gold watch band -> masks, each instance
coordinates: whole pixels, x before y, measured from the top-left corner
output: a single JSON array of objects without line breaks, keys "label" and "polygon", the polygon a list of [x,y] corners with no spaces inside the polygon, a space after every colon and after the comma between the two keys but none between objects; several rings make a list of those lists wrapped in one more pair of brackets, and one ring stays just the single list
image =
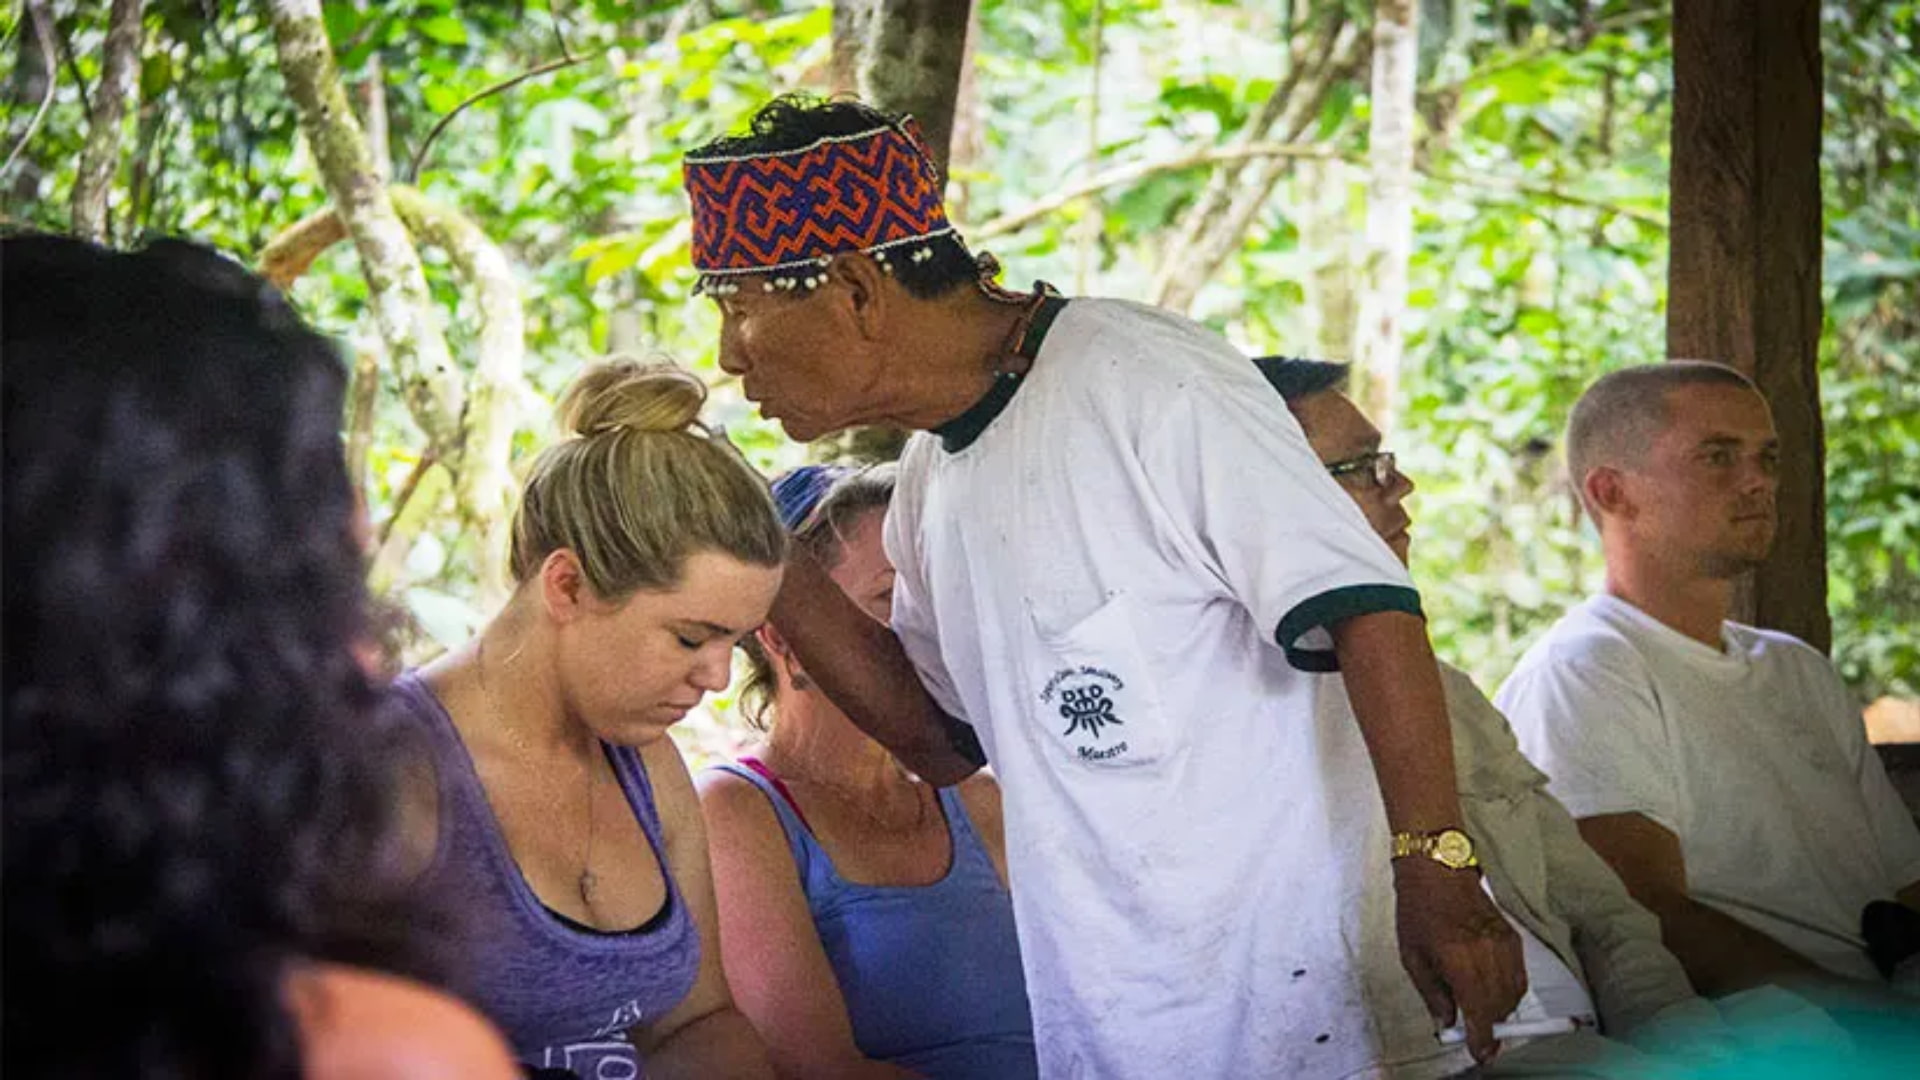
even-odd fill
[{"label": "gold watch band", "polygon": [[1470,837],[1456,827],[1428,833],[1396,832],[1392,838],[1392,858],[1397,859],[1415,856],[1423,856],[1452,869],[1466,869],[1478,867],[1479,863]]}]

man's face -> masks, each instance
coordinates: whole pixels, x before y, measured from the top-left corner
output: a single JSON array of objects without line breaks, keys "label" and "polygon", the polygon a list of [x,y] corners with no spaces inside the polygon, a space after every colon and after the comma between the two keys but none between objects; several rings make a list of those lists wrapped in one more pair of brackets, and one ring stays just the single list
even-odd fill
[{"label": "man's face", "polygon": [[1731,578],[1760,564],[1770,551],[1776,529],[1778,441],[1768,405],[1758,394],[1739,386],[1697,385],[1668,390],[1666,397],[1667,422],[1638,463],[1621,469],[1623,504],[1617,524],[1635,545],[1687,563],[1690,570],[1715,579]]},{"label": "man's face", "polygon": [[722,319],[718,361],[723,370],[742,379],[744,395],[757,404],[764,419],[777,420],[792,440],[808,442],[861,421],[861,410],[874,374],[863,365],[859,337],[842,316],[830,283],[815,289],[765,292],[758,277],[748,277],[738,293],[715,297]]},{"label": "man's face", "polygon": [[[1344,394],[1331,390],[1304,396],[1289,404],[1315,453],[1324,465],[1335,466],[1358,461],[1381,451],[1381,433]],[[1378,483],[1372,468],[1358,468],[1335,478],[1355,501],[1370,524],[1404,564],[1408,560],[1411,517],[1402,504],[1415,485],[1395,468],[1384,485]]]}]

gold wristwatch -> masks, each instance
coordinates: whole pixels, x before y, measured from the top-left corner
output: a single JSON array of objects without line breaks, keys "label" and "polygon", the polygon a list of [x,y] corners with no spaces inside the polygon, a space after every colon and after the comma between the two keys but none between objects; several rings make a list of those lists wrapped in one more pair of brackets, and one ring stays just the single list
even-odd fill
[{"label": "gold wristwatch", "polygon": [[1427,857],[1451,869],[1459,870],[1479,867],[1471,838],[1459,829],[1449,828],[1431,833],[1395,833],[1392,838],[1392,858],[1397,859],[1418,855]]}]

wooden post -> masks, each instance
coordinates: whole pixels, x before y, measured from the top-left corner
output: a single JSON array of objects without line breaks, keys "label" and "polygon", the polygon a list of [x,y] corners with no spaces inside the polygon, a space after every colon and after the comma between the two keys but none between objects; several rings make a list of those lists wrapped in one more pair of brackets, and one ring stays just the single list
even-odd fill
[{"label": "wooden post", "polygon": [[1726,362],[1752,377],[1770,401],[1782,443],[1779,535],[1771,556],[1742,590],[1736,618],[1794,634],[1824,650],[1831,632],[1826,596],[1823,426],[1818,393],[1822,212],[1819,178],[1822,82],[1818,0],[1675,0],[1673,21],[1675,93],[1671,140],[1671,240],[1668,323],[1668,356]]}]

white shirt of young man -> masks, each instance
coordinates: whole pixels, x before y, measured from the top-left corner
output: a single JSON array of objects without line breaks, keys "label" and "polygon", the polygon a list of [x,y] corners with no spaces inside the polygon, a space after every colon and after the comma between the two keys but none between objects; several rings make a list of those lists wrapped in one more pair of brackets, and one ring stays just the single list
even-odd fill
[{"label": "white shirt of young man", "polygon": [[1865,737],[1862,718],[1828,659],[1789,635],[1726,622],[1718,651],[1675,631],[1621,599],[1602,594],[1574,608],[1525,657],[1495,699],[1512,722],[1525,752],[1552,777],[1550,789],[1577,818],[1637,812],[1671,831],[1680,840],[1690,896],[1734,917],[1836,974],[1877,980],[1860,938],[1861,909],[1920,879],[1920,834]]},{"label": "white shirt of young man", "polygon": [[885,535],[897,571],[893,623],[929,690],[949,712],[975,725],[1004,789],[1010,876],[1044,1077],[1393,1076],[1383,1034],[1406,1029],[1406,1017],[1375,1011],[1375,1001],[1410,1002],[1423,1057],[1434,1056],[1429,1022],[1405,975],[1367,963],[1392,932],[1391,897],[1366,897],[1367,868],[1388,860],[1378,790],[1354,732],[1328,746],[1323,672],[1333,662],[1325,627],[1362,612],[1419,609],[1404,570],[1317,461],[1283,403],[1248,360],[1193,322],[1150,308],[1113,301],[1073,300],[1054,324],[1022,389],[974,442],[950,450],[929,434],[909,442]]}]

